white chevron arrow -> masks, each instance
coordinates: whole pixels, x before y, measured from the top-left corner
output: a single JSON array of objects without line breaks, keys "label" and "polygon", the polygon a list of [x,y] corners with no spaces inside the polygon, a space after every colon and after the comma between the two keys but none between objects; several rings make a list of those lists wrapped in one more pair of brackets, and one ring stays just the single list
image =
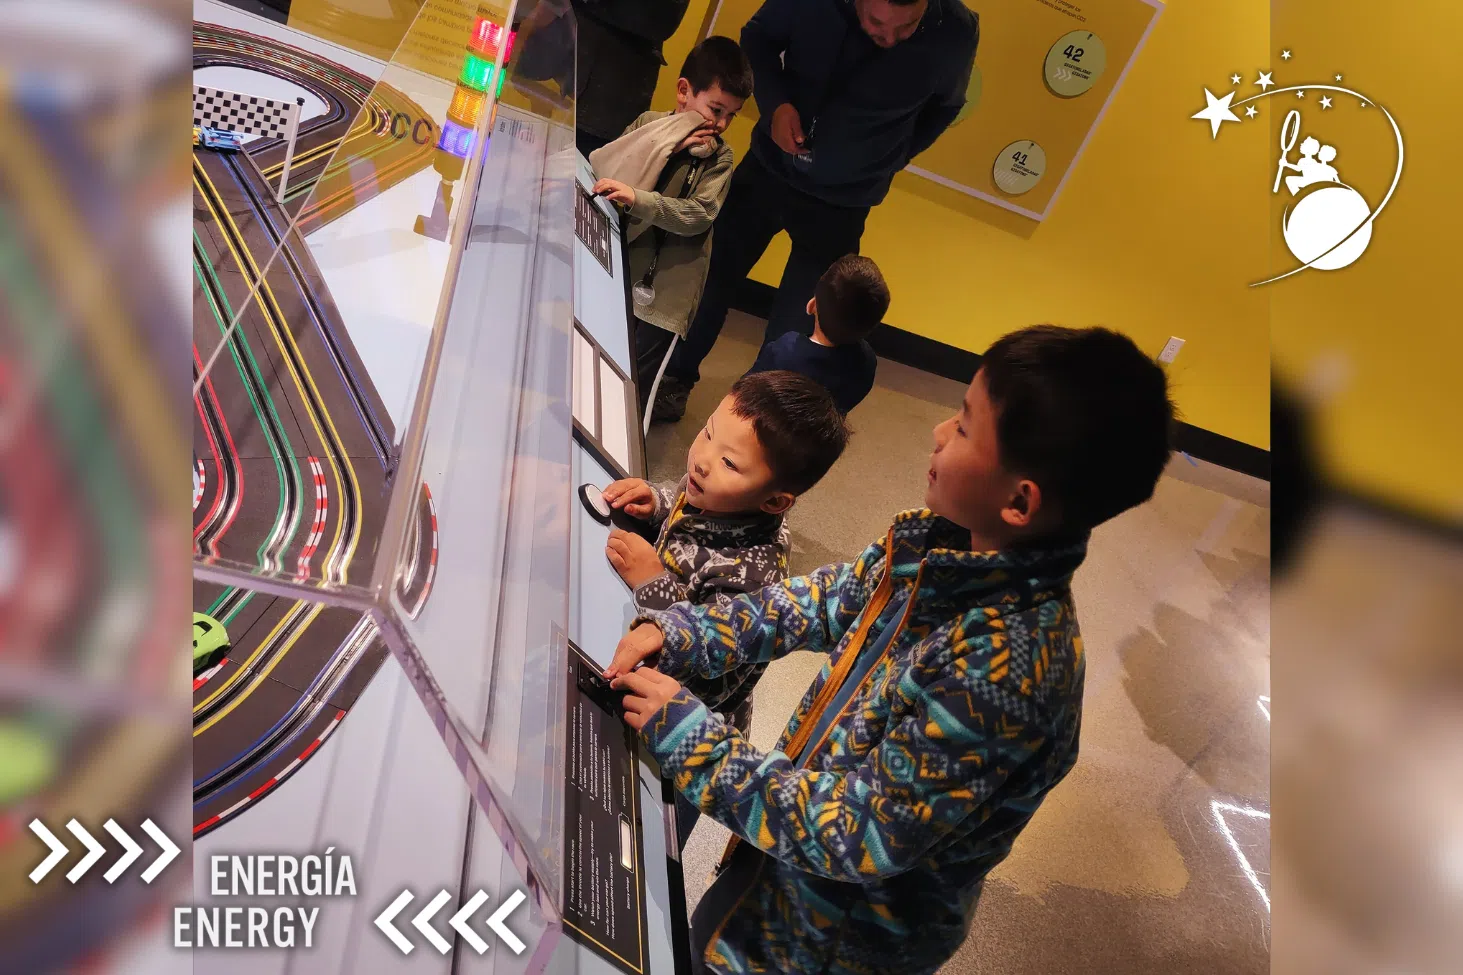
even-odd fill
[{"label": "white chevron arrow", "polygon": [[29,873],[29,878],[33,884],[38,883],[55,867],[57,863],[67,855],[68,850],[46,826],[38,818],[32,820],[29,824],[30,830],[47,845],[51,852]]},{"label": "white chevron arrow", "polygon": [[376,917],[373,923],[382,931],[403,954],[409,954],[415,946],[398,931],[392,923],[397,914],[412,900],[413,896],[409,890],[403,890],[381,914]]},{"label": "white chevron arrow", "polygon": [[103,854],[105,850],[74,817],[67,823],[67,828],[88,850],[87,854],[79,861],[73,867],[66,875],[68,881],[74,884],[77,880],[81,878]]},{"label": "white chevron arrow", "polygon": [[450,944],[433,928],[429,924],[431,919],[450,898],[450,894],[444,890],[438,893],[411,921],[412,926],[418,930],[440,953],[444,954],[450,950]]},{"label": "white chevron arrow", "polygon": [[460,936],[481,956],[489,947],[488,943],[469,927],[466,922],[488,898],[488,894],[480,889],[449,919],[449,926]]},{"label": "white chevron arrow", "polygon": [[107,832],[124,848],[125,852],[104,875],[106,882],[112,883],[125,872],[128,867],[142,854],[143,850],[127,833],[120,828],[114,819],[108,819],[104,826]]},{"label": "white chevron arrow", "polygon": [[525,949],[525,945],[503,922],[527,897],[521,890],[513,893],[486,921],[487,927],[493,931],[515,954],[521,954]]},{"label": "white chevron arrow", "polygon": [[142,874],[143,881],[150,884],[162,871],[169,863],[179,855],[180,849],[155,825],[151,819],[147,819],[141,824],[144,831],[156,842],[163,852]]}]

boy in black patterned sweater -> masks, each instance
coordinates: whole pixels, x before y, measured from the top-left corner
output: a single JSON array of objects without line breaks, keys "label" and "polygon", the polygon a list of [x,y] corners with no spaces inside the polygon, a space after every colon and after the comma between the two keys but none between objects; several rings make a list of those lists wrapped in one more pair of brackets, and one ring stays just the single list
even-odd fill
[{"label": "boy in black patterned sweater", "polygon": [[[663,610],[678,602],[727,604],[738,594],[754,592],[788,577],[789,542],[784,517],[798,496],[818,482],[840,456],[849,438],[849,429],[829,393],[812,379],[783,370],[750,374],[737,381],[705,425],[688,452],[686,473],[676,485],[654,486],[641,479],[618,480],[605,488],[604,499],[614,508],[661,528],[655,545],[628,531],[612,531],[606,550],[610,562],[633,591],[638,611]],[[766,665],[758,665],[724,675],[693,688],[708,707],[727,715],[743,733],[750,727],[751,692]]]}]

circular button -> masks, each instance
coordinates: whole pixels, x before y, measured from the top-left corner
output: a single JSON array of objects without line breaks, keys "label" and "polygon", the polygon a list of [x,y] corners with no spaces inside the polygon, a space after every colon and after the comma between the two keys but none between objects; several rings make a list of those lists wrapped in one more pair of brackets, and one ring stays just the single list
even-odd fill
[{"label": "circular button", "polygon": [[582,503],[595,519],[603,524],[610,524],[612,509],[603,496],[603,491],[594,485],[586,483],[579,488]]}]

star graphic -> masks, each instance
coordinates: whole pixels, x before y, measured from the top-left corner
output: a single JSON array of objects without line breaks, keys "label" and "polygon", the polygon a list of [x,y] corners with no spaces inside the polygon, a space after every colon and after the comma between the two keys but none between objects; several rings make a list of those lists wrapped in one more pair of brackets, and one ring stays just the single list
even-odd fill
[{"label": "star graphic", "polygon": [[1362,100],[1360,104],[1361,107],[1364,108],[1368,107],[1368,103],[1366,100]]},{"label": "star graphic", "polygon": [[1289,50],[1284,50],[1281,55],[1282,59],[1287,60],[1291,59],[1293,53]]},{"label": "star graphic", "polygon": [[1331,99],[1327,96],[1323,96],[1321,99],[1321,103],[1323,110],[1332,107],[1332,103]]},{"label": "star graphic", "polygon": [[1242,79],[1240,75],[1236,74],[1231,76],[1231,82],[1236,85],[1240,84]]},{"label": "star graphic", "polygon": [[1245,113],[1247,117],[1254,118],[1258,113],[1254,104],[1246,107]]},{"label": "star graphic", "polygon": [[1259,77],[1255,84],[1265,90],[1274,85],[1272,76],[1274,72],[1260,72]]},{"label": "star graphic", "polygon": [[1340,74],[1336,74],[1334,79],[1338,82],[1342,81],[1342,77],[1344,77]]},{"label": "star graphic", "polygon": [[1216,139],[1220,127],[1224,121],[1241,121],[1230,109],[1230,103],[1235,96],[1234,91],[1219,99],[1205,87],[1204,92],[1207,104],[1204,109],[1194,114],[1191,118],[1206,120],[1211,124],[1211,137]]},{"label": "star graphic", "polygon": [[1302,89],[1301,91],[1297,91],[1297,97],[1302,99],[1305,97],[1305,93]]}]

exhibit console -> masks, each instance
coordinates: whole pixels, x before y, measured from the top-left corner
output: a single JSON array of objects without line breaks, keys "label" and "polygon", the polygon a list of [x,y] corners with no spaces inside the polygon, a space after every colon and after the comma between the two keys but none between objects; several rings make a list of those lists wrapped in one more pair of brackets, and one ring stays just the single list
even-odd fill
[{"label": "exhibit console", "polygon": [[[671,795],[598,676],[635,613],[630,592],[603,556],[611,522],[579,490],[645,472],[624,246],[617,208],[590,193],[595,176],[574,147],[574,95],[542,66],[574,62],[573,31],[518,32],[504,4],[433,0],[384,64],[223,4],[201,0],[194,9],[195,125],[231,135],[198,139],[193,150],[194,901],[172,915],[174,945],[190,947],[195,972],[671,973],[688,970],[685,908]],[[283,105],[287,126],[252,119]]]}]

